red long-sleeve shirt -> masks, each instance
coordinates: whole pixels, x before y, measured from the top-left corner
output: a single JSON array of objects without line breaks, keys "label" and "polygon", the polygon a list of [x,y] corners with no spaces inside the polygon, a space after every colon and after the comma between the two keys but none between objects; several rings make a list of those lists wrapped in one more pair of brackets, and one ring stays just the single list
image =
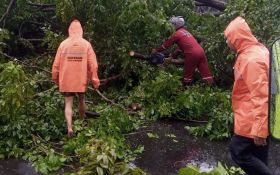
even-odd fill
[{"label": "red long-sleeve shirt", "polygon": [[156,52],[160,52],[166,49],[175,43],[179,46],[180,50],[182,50],[184,54],[199,54],[196,52],[204,52],[203,50],[197,41],[192,35],[192,34],[187,31],[184,27],[182,27],[177,30],[174,35],[173,35],[163,43],[160,47],[156,48]]}]

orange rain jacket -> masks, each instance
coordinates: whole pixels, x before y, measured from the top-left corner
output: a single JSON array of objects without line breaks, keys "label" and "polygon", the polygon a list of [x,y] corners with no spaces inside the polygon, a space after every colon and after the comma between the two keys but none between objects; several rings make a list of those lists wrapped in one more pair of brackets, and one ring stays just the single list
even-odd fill
[{"label": "orange rain jacket", "polygon": [[55,59],[52,68],[52,79],[59,87],[59,92],[85,92],[87,88],[88,81],[91,80],[95,89],[99,88],[100,83],[97,72],[98,66],[95,53],[92,48],[91,44],[83,38],[83,30],[79,21],[75,19],[70,25],[68,32],[69,32],[69,37],[61,43],[57,51]]},{"label": "orange rain jacket", "polygon": [[268,135],[268,90],[269,82],[268,78],[269,76],[269,52],[267,48],[259,42],[253,35],[248,25],[244,19],[240,17],[236,17],[228,26],[224,32],[224,34],[227,39],[236,49],[238,55],[234,67],[234,72],[235,80],[232,95],[232,102],[234,114],[234,130],[235,134],[251,138],[255,136],[266,138]]}]

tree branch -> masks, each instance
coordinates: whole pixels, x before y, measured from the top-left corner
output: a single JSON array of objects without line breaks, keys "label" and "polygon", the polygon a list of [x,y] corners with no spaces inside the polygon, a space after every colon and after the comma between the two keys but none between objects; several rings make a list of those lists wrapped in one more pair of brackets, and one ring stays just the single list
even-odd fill
[{"label": "tree branch", "polygon": [[42,42],[43,40],[44,39],[36,38],[20,38],[31,42]]},{"label": "tree branch", "polygon": [[43,8],[52,7],[56,7],[56,5],[54,4],[43,4],[39,3],[27,2],[28,5],[38,7],[45,7]]},{"label": "tree branch", "polygon": [[27,2],[27,5],[37,8],[36,10],[39,10],[45,12],[51,11],[52,12],[56,10],[56,5],[54,4],[43,4],[39,3]]},{"label": "tree branch", "polygon": [[117,75],[115,75],[113,76],[105,79],[101,79],[100,81],[102,84],[103,85],[107,84],[109,81],[115,80],[121,77],[122,73],[121,73]]},{"label": "tree branch", "polygon": [[94,89],[90,87],[88,87],[89,89],[94,91],[97,92],[98,95],[103,99],[111,104],[119,107],[126,111],[129,111],[121,105],[117,103],[116,103],[112,100],[111,100],[102,94],[98,89]]},{"label": "tree branch", "polygon": [[39,66],[35,66],[29,65],[27,64],[22,61],[21,61],[14,57],[8,55],[2,52],[0,52],[0,54],[14,61],[17,61],[22,64],[22,65],[26,67],[35,68],[43,71],[47,73],[51,74],[51,72],[42,68],[38,67]]},{"label": "tree branch", "polygon": [[6,11],[2,16],[0,20],[0,22],[1,24],[9,13],[13,5],[16,1],[17,0],[11,0]]},{"label": "tree branch", "polygon": [[195,0],[195,4],[199,6],[208,6],[214,8],[218,10],[223,11],[226,9],[226,4],[228,3],[218,0]]},{"label": "tree branch", "polygon": [[195,1],[195,6],[205,6],[205,4],[200,2]]}]

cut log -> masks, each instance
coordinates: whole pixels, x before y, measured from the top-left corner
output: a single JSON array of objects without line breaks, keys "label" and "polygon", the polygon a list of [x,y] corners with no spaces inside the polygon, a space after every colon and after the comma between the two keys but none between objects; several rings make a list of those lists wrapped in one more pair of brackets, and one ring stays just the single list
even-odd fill
[{"label": "cut log", "polygon": [[144,60],[148,60],[149,56],[148,55],[144,55],[136,52],[134,51],[130,51],[129,54],[130,57],[133,57]]},{"label": "cut log", "polygon": [[218,10],[223,11],[226,9],[226,5],[227,3],[223,1],[217,0],[195,0],[195,4],[198,6],[208,6],[214,8]]}]

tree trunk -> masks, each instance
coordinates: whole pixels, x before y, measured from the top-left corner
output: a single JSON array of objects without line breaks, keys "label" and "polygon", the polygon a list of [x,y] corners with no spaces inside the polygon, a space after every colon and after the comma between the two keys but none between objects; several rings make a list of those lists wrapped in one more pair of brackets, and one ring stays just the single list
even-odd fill
[{"label": "tree trunk", "polygon": [[224,11],[226,7],[226,2],[218,0],[195,0],[195,4],[198,6],[208,6],[216,9],[222,11]]}]

